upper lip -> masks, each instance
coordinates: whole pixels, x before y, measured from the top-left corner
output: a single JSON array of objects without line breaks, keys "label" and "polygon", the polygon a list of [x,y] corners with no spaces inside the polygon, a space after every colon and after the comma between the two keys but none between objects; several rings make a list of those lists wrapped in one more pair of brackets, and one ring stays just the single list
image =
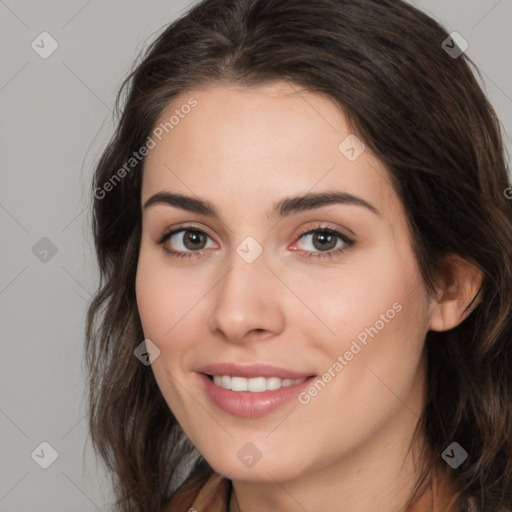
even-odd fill
[{"label": "upper lip", "polygon": [[223,363],[211,364],[202,367],[196,372],[209,375],[226,376],[238,376],[247,378],[260,377],[278,377],[284,379],[298,379],[313,376],[313,373],[301,372],[266,364],[249,364],[243,365],[230,362],[221,362]]}]

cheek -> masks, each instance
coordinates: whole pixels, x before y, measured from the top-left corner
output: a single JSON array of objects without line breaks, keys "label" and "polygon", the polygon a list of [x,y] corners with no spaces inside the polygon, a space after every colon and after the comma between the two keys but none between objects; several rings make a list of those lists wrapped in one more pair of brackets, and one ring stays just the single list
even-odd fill
[{"label": "cheek", "polygon": [[197,301],[198,290],[179,281],[180,272],[170,272],[157,253],[141,248],[135,283],[137,305],[145,338],[150,340],[157,345],[160,351],[160,355],[151,365],[151,369],[164,398],[170,409],[181,423],[190,429],[187,419],[187,397],[183,389],[183,371],[184,363],[187,353],[194,348],[186,341],[191,339],[186,330],[190,324],[187,320],[187,313]]},{"label": "cheek", "polygon": [[[324,435],[319,437],[332,439],[340,453],[358,443],[370,438],[403,410],[403,403],[408,403],[407,407],[419,414],[421,406],[419,400],[422,377],[421,362],[427,323],[426,294],[414,258],[396,257],[383,267],[384,255],[376,255],[372,260],[358,261],[361,267],[346,269],[338,280],[325,282],[323,287],[315,292],[304,287],[301,292],[317,298],[315,306],[324,321],[335,334],[324,336],[317,334],[310,328],[310,340],[315,340],[311,350],[321,355],[322,366],[319,385],[310,387],[302,397],[305,415],[301,420],[305,430],[319,430],[318,424],[323,424]],[[326,449],[319,440],[315,448],[321,453]]]},{"label": "cheek", "polygon": [[[376,396],[380,402],[372,406],[374,411],[381,410],[387,396],[393,401],[391,389],[400,396],[406,396],[416,380],[428,324],[428,303],[426,291],[412,251],[399,252],[383,244],[381,250],[371,252],[339,269],[339,277],[318,281],[316,291],[310,282],[302,280],[300,295],[309,298],[311,307],[321,318],[323,326],[315,321],[315,329],[304,326],[304,320],[296,319],[311,333],[310,339],[314,341],[316,352],[322,354],[323,367],[320,371],[331,372],[324,377],[336,382],[331,388],[333,401],[351,406],[355,418],[359,415],[358,408],[361,403],[373,403]],[[328,334],[319,335],[320,331]]]},{"label": "cheek", "polygon": [[178,328],[182,329],[184,324],[180,324],[180,320],[184,318],[199,300],[202,294],[198,286],[191,283],[189,273],[172,271],[167,267],[161,256],[152,251],[148,251],[142,248],[139,257],[136,279],[136,296],[138,309],[145,336],[153,340],[163,349],[173,338],[173,334]]},{"label": "cheek", "polygon": [[[368,404],[367,413],[389,410],[397,396],[406,397],[419,377],[418,373],[428,323],[427,294],[412,252],[401,255],[394,254],[394,258],[386,258],[385,254],[376,255],[372,262],[365,261],[360,271],[355,270],[347,275],[344,289],[346,293],[330,311],[329,321],[336,332],[335,341],[331,342],[327,348],[332,364],[337,360],[342,365],[337,367],[342,378],[337,380],[335,400],[348,405],[355,417],[361,413],[358,408],[363,404]],[[337,356],[342,356],[341,363]]]},{"label": "cheek", "polygon": [[136,297],[138,310],[145,336],[155,342],[162,339],[165,332],[169,330],[172,326],[172,320],[166,312],[174,311],[172,302],[172,295],[165,292],[166,288],[162,281],[162,276],[159,270],[158,266],[149,264],[142,251],[137,269],[136,284]]},{"label": "cheek", "polygon": [[[328,352],[334,355],[349,349],[353,339],[359,339],[364,346],[365,340],[388,338],[387,350],[392,350],[402,344],[410,342],[413,332],[425,334],[428,313],[426,292],[412,251],[408,250],[399,251],[391,244],[382,243],[378,249],[355,254],[342,263],[338,269],[329,268],[327,272],[315,274],[314,279],[295,279],[297,293],[316,316],[311,325],[317,333],[312,339],[321,340]],[[297,314],[294,322],[305,324],[305,316]]]}]

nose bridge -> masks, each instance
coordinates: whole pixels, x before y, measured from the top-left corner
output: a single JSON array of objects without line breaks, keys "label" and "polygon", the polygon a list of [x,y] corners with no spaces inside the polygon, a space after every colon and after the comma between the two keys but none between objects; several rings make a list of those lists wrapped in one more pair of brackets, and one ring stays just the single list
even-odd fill
[{"label": "nose bridge", "polygon": [[275,293],[275,287],[279,286],[279,282],[267,267],[268,263],[265,253],[255,240],[245,239],[231,252],[229,260],[229,269],[216,288],[216,292],[210,318],[210,329],[222,333],[226,339],[237,342],[243,342],[249,333],[256,330],[275,334],[283,328],[283,313],[279,298],[280,294]]}]

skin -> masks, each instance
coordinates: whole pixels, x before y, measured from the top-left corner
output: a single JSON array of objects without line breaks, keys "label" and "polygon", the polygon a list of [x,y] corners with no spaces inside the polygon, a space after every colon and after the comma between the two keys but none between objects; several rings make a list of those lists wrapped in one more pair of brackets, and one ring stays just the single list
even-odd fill
[{"label": "skin", "polygon": [[[461,322],[460,312],[478,290],[478,276],[459,262],[438,298],[429,297],[421,278],[401,202],[391,186],[387,169],[367,149],[354,161],[349,161],[337,148],[352,131],[342,111],[328,98],[282,82],[250,88],[223,85],[192,91],[175,98],[160,120],[164,121],[192,95],[199,104],[152,149],[145,160],[141,204],[157,192],[168,191],[206,199],[219,210],[220,220],[159,203],[143,210],[143,228],[136,282],[137,301],[144,333],[161,351],[151,366],[163,396],[188,437],[217,473],[231,478],[241,511],[339,510],[342,503],[344,512],[374,512],[376,502],[381,512],[401,512],[417,478],[420,444],[408,453],[413,431],[425,401],[425,366],[424,341],[427,330],[446,330]],[[231,361],[242,364],[265,363],[321,375],[348,349],[358,334],[374,324],[397,302],[402,308],[306,406],[295,399],[262,418],[243,419],[220,411],[203,392],[195,370],[208,363]],[[380,216],[359,205],[337,204],[293,214],[280,220],[266,217],[274,202],[303,192],[345,191],[374,205]],[[207,234],[201,250],[189,258],[173,258],[157,243],[164,230],[190,222]],[[309,235],[300,240],[299,229],[317,228],[319,224],[351,235],[356,244],[332,258],[322,257],[322,246]],[[249,235],[263,247],[263,253],[250,265],[236,253],[236,247]],[[263,457],[248,469],[236,455],[247,442],[254,443]],[[170,249],[194,253],[183,243],[183,231],[165,243]],[[230,511],[238,510],[232,494]],[[334,250],[345,244],[337,237]],[[312,252],[321,257],[304,257]]]}]

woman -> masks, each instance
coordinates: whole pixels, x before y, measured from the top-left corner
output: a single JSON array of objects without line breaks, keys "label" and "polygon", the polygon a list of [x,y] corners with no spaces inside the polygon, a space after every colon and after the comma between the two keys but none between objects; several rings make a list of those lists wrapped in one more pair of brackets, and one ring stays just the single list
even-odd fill
[{"label": "woman", "polygon": [[129,86],[117,131],[98,163],[94,180],[93,228],[102,281],[88,313],[86,350],[90,381],[90,427],[93,443],[112,472],[120,511],[172,511],[341,510],[345,512],[512,511],[512,208],[506,194],[509,184],[498,120],[473,75],[461,41],[415,8],[396,0],[205,0],[161,33],[121,89]]}]

